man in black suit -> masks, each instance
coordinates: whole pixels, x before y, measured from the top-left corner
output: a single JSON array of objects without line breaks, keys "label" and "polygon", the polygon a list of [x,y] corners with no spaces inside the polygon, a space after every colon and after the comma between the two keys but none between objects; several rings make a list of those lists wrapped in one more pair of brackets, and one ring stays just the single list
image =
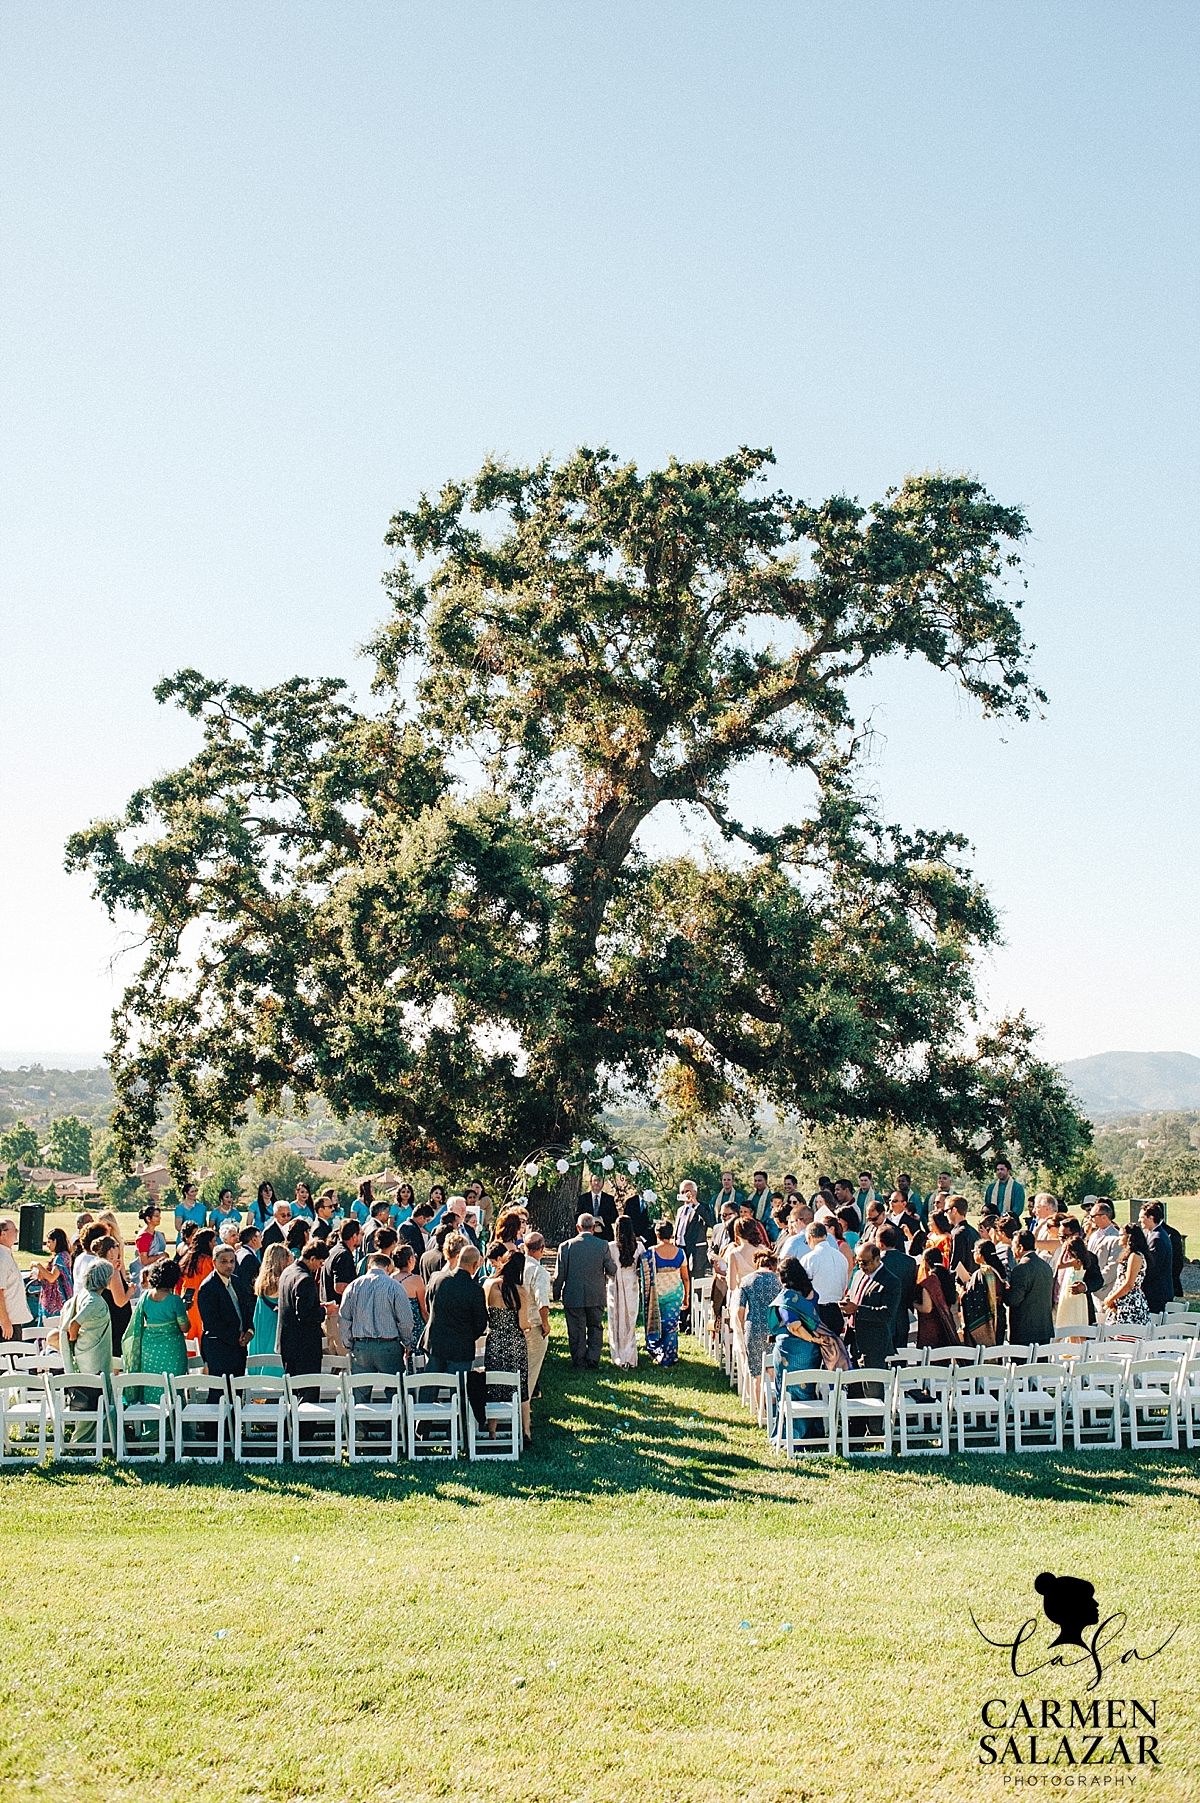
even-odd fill
[{"label": "man in black suit", "polygon": [[272,1209],[272,1217],[263,1231],[262,1240],[262,1250],[266,1249],[272,1244],[285,1242],[288,1228],[292,1221],[292,1205],[280,1199],[274,1202]]},{"label": "man in black suit", "polygon": [[967,1221],[967,1203],[960,1199],[951,1204],[947,1212],[951,1225],[951,1235],[946,1265],[959,1281],[969,1282],[975,1271],[974,1248],[981,1235]]},{"label": "man in black suit", "polygon": [[414,1209],[412,1217],[400,1225],[399,1234],[413,1249],[415,1258],[419,1261],[429,1246],[428,1226],[436,1211],[427,1203],[421,1203]]},{"label": "man in black suit", "polygon": [[1172,1244],[1162,1226],[1165,1211],[1159,1203],[1147,1203],[1140,1210],[1140,1222],[1148,1245],[1142,1287],[1147,1307],[1152,1314],[1161,1313],[1175,1294]]},{"label": "man in black suit", "polygon": [[252,1324],[255,1305],[255,1293],[254,1286],[261,1268],[260,1248],[261,1244],[261,1232],[257,1227],[249,1226],[241,1228],[238,1237],[238,1247],[233,1280],[244,1319]]},{"label": "man in black suit", "polygon": [[1034,1232],[1024,1230],[1016,1236],[1014,1244],[1015,1261],[1010,1277],[1007,1303],[1009,1340],[1015,1345],[1047,1344],[1053,1340],[1053,1301],[1054,1273],[1050,1264],[1037,1254]]},{"label": "man in black suit", "polygon": [[379,1199],[371,1204],[368,1221],[362,1229],[360,1253],[364,1261],[375,1253],[377,1235],[385,1227],[390,1225],[391,1205],[386,1199]]},{"label": "man in black suit", "polygon": [[[319,1374],[322,1366],[324,1309],[318,1290],[318,1280],[325,1255],[324,1243],[310,1240],[300,1251],[300,1257],[280,1275],[277,1310],[277,1350],[289,1378]],[[308,1388],[295,1392],[300,1401],[319,1401],[319,1389]]]},{"label": "man in black suit", "polygon": [[873,1243],[860,1242],[856,1256],[860,1274],[841,1306],[852,1327],[856,1360],[862,1367],[881,1368],[895,1349],[891,1326],[900,1305],[900,1283],[898,1278],[883,1265],[879,1247]]},{"label": "man in black suit", "polygon": [[456,1269],[446,1271],[431,1288],[428,1295],[429,1316],[425,1339],[429,1357],[428,1370],[441,1373],[464,1373],[470,1370],[476,1355],[476,1343],[488,1332],[488,1315],[482,1287],[477,1278],[482,1257],[476,1248],[468,1245],[460,1252]]},{"label": "man in black suit", "polygon": [[882,1254],[882,1266],[897,1279],[899,1289],[897,1313],[892,1325],[892,1334],[895,1351],[908,1346],[910,1330],[909,1313],[915,1308],[917,1273],[917,1262],[903,1250],[902,1238],[898,1229],[889,1223],[880,1230],[878,1241]]},{"label": "man in black suit", "polygon": [[252,1319],[244,1316],[234,1283],[235,1255],[232,1247],[221,1245],[214,1250],[212,1272],[199,1286],[197,1302],[202,1324],[200,1352],[210,1375],[244,1376],[246,1365],[246,1348],[252,1338]]},{"label": "man in black suit", "polygon": [[580,1220],[584,1214],[590,1215],[600,1227],[600,1237],[609,1242],[613,1241],[618,1211],[615,1197],[604,1189],[602,1178],[595,1173],[589,1177],[588,1189],[580,1197],[576,1211],[576,1226],[578,1230]]},{"label": "man in black suit", "polygon": [[607,1299],[606,1278],[616,1274],[616,1265],[607,1243],[595,1234],[593,1217],[584,1213],[577,1220],[578,1236],[559,1245],[552,1291],[555,1300],[563,1299],[572,1362],[575,1368],[598,1369],[602,1352],[603,1314]]}]

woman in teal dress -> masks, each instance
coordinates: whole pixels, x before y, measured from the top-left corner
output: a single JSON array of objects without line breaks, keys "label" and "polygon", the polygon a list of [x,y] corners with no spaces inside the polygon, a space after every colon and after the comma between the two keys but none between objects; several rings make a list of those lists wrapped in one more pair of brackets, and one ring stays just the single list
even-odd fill
[{"label": "woman in teal dress", "polygon": [[[179,1265],[173,1260],[161,1259],[146,1272],[146,1289],[136,1306],[121,1345],[123,1369],[127,1372],[186,1375],[189,1367],[186,1340],[189,1329],[188,1309],[175,1291],[181,1276]],[[147,1385],[138,1392],[137,1399],[151,1405],[161,1400],[162,1386]]]},{"label": "woman in teal dress", "polygon": [[[115,1266],[105,1259],[97,1259],[85,1272],[82,1283],[64,1304],[60,1320],[60,1349],[65,1373],[109,1377],[112,1371],[112,1316],[104,1293],[113,1276]],[[74,1423],[71,1436],[74,1441],[86,1441],[94,1438],[95,1430],[91,1423]],[[91,1407],[95,1401],[91,1392],[69,1392],[72,1407]]]},{"label": "woman in teal dress", "polygon": [[688,1273],[685,1250],[674,1242],[672,1222],[664,1218],[655,1225],[656,1243],[641,1266],[643,1277],[643,1306],[647,1352],[659,1366],[669,1366],[677,1362],[679,1322],[683,1311],[688,1305]]},{"label": "woman in teal dress", "polygon": [[280,1276],[293,1259],[285,1246],[277,1242],[266,1248],[258,1277],[255,1282],[255,1306],[252,1326],[254,1335],[247,1349],[248,1356],[276,1355],[278,1326],[277,1303]]}]

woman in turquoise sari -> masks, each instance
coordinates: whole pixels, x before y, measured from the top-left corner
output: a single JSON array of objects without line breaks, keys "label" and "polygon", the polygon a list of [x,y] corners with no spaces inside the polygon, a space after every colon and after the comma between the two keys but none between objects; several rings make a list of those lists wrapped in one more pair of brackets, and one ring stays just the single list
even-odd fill
[{"label": "woman in turquoise sari", "polygon": [[671,1366],[678,1360],[678,1335],[680,1318],[689,1301],[688,1289],[689,1279],[685,1250],[674,1242],[672,1221],[664,1219],[655,1224],[656,1243],[639,1266],[642,1276],[644,1321],[647,1352],[659,1366]]},{"label": "woman in turquoise sari", "polygon": [[[82,1284],[64,1304],[60,1319],[60,1351],[66,1373],[109,1377],[112,1371],[112,1316],[104,1293],[113,1276],[115,1266],[104,1259],[97,1259],[85,1272]],[[71,1438],[84,1442],[94,1438],[95,1430],[91,1424],[75,1423]],[[90,1391],[68,1393],[72,1398],[70,1406],[90,1407],[94,1399]]]},{"label": "woman in turquoise sari", "polygon": [[255,1306],[252,1326],[254,1335],[247,1349],[248,1356],[277,1354],[278,1318],[277,1314],[279,1281],[282,1273],[293,1261],[286,1247],[278,1242],[266,1247],[258,1277],[255,1282]]},{"label": "woman in turquoise sari", "polygon": [[[186,1375],[189,1367],[186,1340],[189,1327],[188,1309],[175,1291],[181,1275],[179,1266],[174,1260],[164,1259],[153,1265],[145,1275],[147,1288],[139,1300],[122,1341],[122,1364],[125,1372]],[[157,1404],[162,1394],[162,1386],[146,1385],[138,1394],[138,1399],[148,1404]]]},{"label": "woman in turquoise sari", "polygon": [[[827,1332],[819,1316],[811,1277],[797,1258],[783,1259],[778,1275],[783,1288],[768,1307],[768,1324],[775,1337],[773,1360],[776,1406],[781,1396],[785,1375],[794,1371],[817,1368],[823,1365],[820,1340]],[[811,1400],[816,1396],[813,1387],[805,1384],[800,1393],[803,1400]],[[803,1422],[799,1424],[802,1437],[808,1424]]]}]

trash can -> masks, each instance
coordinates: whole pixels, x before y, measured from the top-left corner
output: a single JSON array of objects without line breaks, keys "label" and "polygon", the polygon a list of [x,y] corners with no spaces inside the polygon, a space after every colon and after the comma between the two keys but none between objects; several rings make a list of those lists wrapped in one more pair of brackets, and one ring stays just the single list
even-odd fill
[{"label": "trash can", "polygon": [[19,1228],[18,1251],[38,1255],[42,1254],[44,1247],[44,1232],[45,1206],[40,1204],[21,1204],[19,1211]]}]

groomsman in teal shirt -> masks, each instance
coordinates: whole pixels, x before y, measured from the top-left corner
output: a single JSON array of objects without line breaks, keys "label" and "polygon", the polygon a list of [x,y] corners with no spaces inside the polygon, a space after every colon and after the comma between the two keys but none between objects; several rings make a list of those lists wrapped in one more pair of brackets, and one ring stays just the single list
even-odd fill
[{"label": "groomsman in teal shirt", "polygon": [[984,1199],[986,1210],[993,1210],[999,1215],[1008,1214],[1018,1217],[1022,1214],[1026,1199],[1026,1193],[1022,1185],[1013,1179],[1011,1165],[1005,1160],[998,1160],[996,1164],[996,1181],[987,1186]]}]

